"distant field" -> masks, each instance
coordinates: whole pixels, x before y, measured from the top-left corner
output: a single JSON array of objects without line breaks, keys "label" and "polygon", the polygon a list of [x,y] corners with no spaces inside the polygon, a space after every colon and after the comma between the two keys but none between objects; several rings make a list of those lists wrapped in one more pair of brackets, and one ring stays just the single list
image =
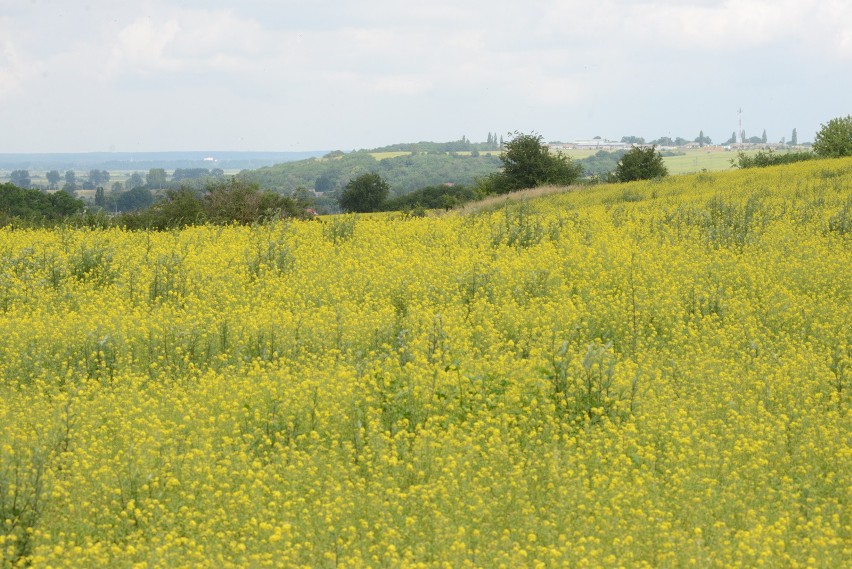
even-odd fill
[{"label": "distant field", "polygon": [[[374,152],[369,154],[377,160],[382,160],[388,158],[393,158],[401,156],[405,156],[411,154],[410,152],[400,151],[391,151],[387,152]],[[497,150],[488,150],[484,151],[480,151],[480,155],[484,156],[489,155],[499,155],[501,151]],[[471,151],[460,151],[455,154],[462,156],[471,156]]]},{"label": "distant field", "polygon": [[379,152],[369,153],[377,160],[382,160],[388,158],[393,158],[407,155],[411,154],[410,152],[400,151],[392,151],[390,152]]},{"label": "distant field", "polygon": [[[730,160],[735,157],[736,153],[727,151],[695,149],[686,151],[684,155],[665,157],[664,160],[671,174],[680,174],[696,172],[704,170],[713,171],[726,170],[731,167]],[[600,149],[570,149],[560,151],[574,160],[579,160],[595,155]],[[377,160],[409,155],[409,152],[395,151],[397,152],[381,152],[369,153]],[[480,155],[499,155],[500,151],[481,151]],[[463,156],[470,156],[469,150],[456,153]]]},{"label": "distant field", "polygon": [[[480,155],[484,156],[488,155],[488,156],[492,155],[497,156],[502,152],[499,150],[482,150],[484,151],[479,151]],[[461,151],[456,153],[459,155],[468,156],[472,153],[469,151]]]},{"label": "distant field", "polygon": [[561,153],[573,159],[582,159],[587,158],[596,154],[601,149],[568,149],[564,150],[560,150]]},{"label": "distant field", "polygon": [[686,151],[686,155],[664,157],[664,161],[669,170],[669,174],[679,174],[697,172],[704,170],[713,171],[726,170],[731,168],[731,160],[736,157],[736,152],[726,151],[695,149]]},{"label": "distant field", "polygon": [[[146,170],[109,170],[110,178],[104,189],[110,190],[113,184],[117,182],[123,184],[130,178],[133,173],[137,172],[144,177],[148,172],[147,168]],[[46,187],[48,184],[45,171],[29,170],[30,178],[32,185],[36,187]],[[88,179],[88,171],[81,171],[75,170],[77,185],[80,186]],[[11,175],[11,170],[0,170],[0,183],[5,183],[10,181]],[[228,169],[224,171],[226,176],[233,176],[239,173],[240,169]],[[65,181],[64,176],[65,172],[61,170],[62,177],[59,183],[60,188],[64,185]],[[169,176],[173,173],[173,170],[165,169]],[[81,197],[86,193],[80,193]],[[94,195],[94,191],[90,192]]]}]

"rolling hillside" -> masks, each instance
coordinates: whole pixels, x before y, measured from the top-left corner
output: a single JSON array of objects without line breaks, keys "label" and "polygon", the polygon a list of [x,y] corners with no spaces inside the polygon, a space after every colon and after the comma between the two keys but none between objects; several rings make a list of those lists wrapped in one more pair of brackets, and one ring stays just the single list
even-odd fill
[{"label": "rolling hillside", "polygon": [[153,232],[112,229],[0,230],[0,558],[5,566],[336,566],[842,567],[852,557],[849,507],[852,484],[852,158],[761,169],[675,176],[659,181],[549,191],[420,218],[383,214]]}]

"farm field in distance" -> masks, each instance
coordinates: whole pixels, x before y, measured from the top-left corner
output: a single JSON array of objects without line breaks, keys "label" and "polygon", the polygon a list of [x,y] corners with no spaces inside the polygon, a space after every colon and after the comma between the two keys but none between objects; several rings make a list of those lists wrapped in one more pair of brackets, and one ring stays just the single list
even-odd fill
[{"label": "farm field in distance", "polygon": [[[712,150],[704,149],[690,149],[678,151],[682,153],[675,156],[665,156],[664,161],[671,174],[681,174],[699,172],[703,170],[712,171],[728,170],[732,168],[731,160],[736,158],[737,152],[721,150],[714,146]],[[597,153],[598,149],[571,149],[561,151],[571,158],[577,160],[590,157]],[[377,160],[404,156],[411,153],[395,151],[397,152],[381,152],[369,153]],[[501,151],[480,151],[481,155],[491,154],[497,156]],[[748,150],[745,154],[755,154],[757,150]],[[469,155],[471,152],[458,152],[459,155]]]},{"label": "farm field in distance", "polygon": [[158,232],[61,228],[50,230],[0,229],[0,558],[3,566],[102,567],[185,566],[250,567],[550,567],[843,567],[852,559],[852,414],[852,159],[816,160],[779,167],[673,176],[657,181],[604,185],[422,218],[390,214]]},{"label": "farm field in distance", "polygon": [[[734,151],[696,149],[691,149],[686,151],[681,155],[664,157],[664,162],[668,169],[670,174],[681,174],[699,172],[703,170],[712,171],[728,170],[732,168],[731,160],[735,160],[738,152]],[[748,155],[756,154],[759,151],[753,150],[749,150],[744,152]]]}]

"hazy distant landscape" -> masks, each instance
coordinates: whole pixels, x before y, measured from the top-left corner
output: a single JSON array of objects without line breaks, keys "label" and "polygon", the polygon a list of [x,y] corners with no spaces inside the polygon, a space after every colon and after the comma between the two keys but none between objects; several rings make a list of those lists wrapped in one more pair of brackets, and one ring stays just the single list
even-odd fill
[{"label": "hazy distant landscape", "polygon": [[73,170],[84,172],[94,168],[110,171],[134,171],[155,168],[173,169],[178,168],[221,168],[227,170],[238,170],[256,168],[323,155],[327,151],[291,152],[270,152],[197,151],[193,152],[136,152],[42,153],[0,153],[0,173],[20,169],[42,172],[52,170]]},{"label": "hazy distant landscape", "polygon": [[[0,154],[0,180],[45,190],[66,189],[88,203],[114,213],[135,209],[156,200],[166,190],[188,185],[199,189],[208,181],[233,177],[284,196],[307,192],[312,195],[312,206],[323,212],[339,211],[337,197],[351,180],[370,172],[377,172],[388,185],[390,196],[401,199],[417,190],[442,186],[458,186],[457,191],[473,187],[502,168],[501,155],[505,138],[489,132],[484,142],[474,142],[464,137],[458,141],[401,143],[376,148],[351,151],[267,152],[182,152],[39,154]],[[659,148],[668,172],[675,173],[724,170],[732,167],[737,152],[754,153],[763,150],[786,152],[808,146],[766,142],[766,136],[736,141],[735,134],[723,145],[715,145],[702,132],[693,140],[664,137],[646,143]],[[548,144],[551,150],[573,160],[579,166],[582,180],[595,181],[610,176],[627,150],[636,145],[646,144],[644,138],[630,136],[615,142],[598,138],[579,142],[553,142]],[[140,195],[132,198],[126,193],[143,187],[151,193],[150,199]],[[97,188],[103,188],[103,194],[95,201]]]}]

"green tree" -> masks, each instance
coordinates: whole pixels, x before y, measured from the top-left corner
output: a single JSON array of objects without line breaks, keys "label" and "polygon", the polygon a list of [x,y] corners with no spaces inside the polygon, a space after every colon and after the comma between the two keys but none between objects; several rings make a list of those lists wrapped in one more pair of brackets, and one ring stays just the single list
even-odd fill
[{"label": "green tree", "polygon": [[56,189],[60,180],[61,180],[61,175],[58,170],[51,170],[46,173],[46,178],[48,182],[50,189]]},{"label": "green tree", "polygon": [[768,141],[766,130],[764,128],[761,138],[761,143],[766,144]]},{"label": "green tree", "polygon": [[389,186],[378,173],[370,172],[350,180],[338,198],[338,203],[343,210],[349,212],[367,212],[378,211],[389,194]]},{"label": "green tree", "polygon": [[262,191],[258,183],[232,178],[227,180],[213,182],[207,186],[207,192],[202,203],[207,219],[214,223],[228,223],[237,222],[243,224],[249,224],[265,220],[283,217],[297,217],[298,213],[294,200],[290,197],[268,191]]},{"label": "green tree", "polygon": [[734,144],[737,142],[737,136],[735,131],[733,131],[731,137],[723,144],[727,145]]},{"label": "green tree", "polygon": [[165,195],[148,210],[136,215],[128,215],[122,219],[127,226],[151,227],[157,229],[177,228],[200,223],[229,224],[233,223],[248,224],[284,217],[301,217],[305,215],[293,198],[270,191],[261,190],[256,182],[235,178],[221,180],[211,180],[205,186],[204,190],[196,190],[189,186],[166,190]]},{"label": "green tree", "polygon": [[95,188],[104,186],[108,183],[110,179],[110,175],[108,171],[104,170],[93,169],[89,171],[88,176],[91,187]]},{"label": "green tree", "polygon": [[447,209],[466,202],[472,201],[476,196],[473,189],[460,185],[449,186],[445,185],[424,187],[404,195],[385,200],[381,208],[386,211],[403,211],[412,210],[420,207],[428,209],[443,208]]},{"label": "green tree", "polygon": [[322,174],[315,180],[314,187],[315,191],[325,193],[333,190],[335,185],[333,177],[329,174]]},{"label": "green tree", "polygon": [[814,139],[813,148],[814,152],[821,157],[839,157],[852,155],[852,115],[848,115],[850,116],[831,119],[828,123],[822,124]]},{"label": "green tree", "polygon": [[31,180],[30,175],[28,170],[15,170],[11,172],[10,179],[11,183],[20,188],[25,189],[29,189],[31,186]]},{"label": "green tree", "polygon": [[62,188],[62,190],[70,195],[74,195],[78,188],[76,175],[73,170],[67,170],[64,175],[65,182]]},{"label": "green tree", "polygon": [[131,189],[118,195],[116,199],[116,205],[119,210],[124,212],[129,211],[138,211],[146,208],[152,205],[154,200],[149,190],[143,186],[139,186]]},{"label": "green tree", "polygon": [[165,187],[167,180],[166,171],[161,168],[151,168],[146,176],[146,184],[149,189],[161,189]]},{"label": "green tree", "polygon": [[144,186],[145,182],[142,176],[139,172],[134,172],[130,177],[125,183],[125,188],[129,191]]},{"label": "green tree", "polygon": [[202,200],[197,191],[189,187],[183,187],[176,189],[166,190],[164,198],[155,203],[151,209],[152,215],[152,226],[158,229],[177,228],[205,222],[205,214]]},{"label": "green tree", "polygon": [[80,200],[74,198],[65,192],[46,193],[33,189],[23,189],[10,183],[0,185],[0,219],[10,217],[34,220],[57,220],[63,217],[80,212],[84,207],[84,203]]},{"label": "green tree", "polygon": [[614,175],[617,180],[621,182],[626,182],[636,180],[649,179],[665,177],[668,173],[661,154],[657,151],[655,146],[648,147],[634,147],[623,156],[616,167]]},{"label": "green tree", "polygon": [[83,201],[76,198],[71,194],[65,191],[60,191],[48,195],[51,206],[56,215],[63,217],[72,215],[80,212],[84,209],[85,205]]},{"label": "green tree", "polygon": [[522,134],[516,131],[512,139],[505,144],[505,148],[500,157],[503,167],[502,173],[496,176],[497,182],[495,189],[498,193],[502,193],[549,184],[568,185],[576,182],[582,173],[582,167],[572,162],[569,157],[561,153],[551,154],[549,148],[542,143],[543,137],[537,134]]},{"label": "green tree", "polygon": [[96,190],[94,202],[96,206],[103,208],[106,204],[105,192],[103,187],[98,187]]},{"label": "green tree", "polygon": [[300,186],[294,190],[290,196],[297,208],[301,210],[304,210],[308,208],[313,208],[315,204],[315,197],[314,193],[306,188]]},{"label": "green tree", "polygon": [[651,142],[652,145],[667,146],[675,146],[675,141],[667,136],[663,136]]},{"label": "green tree", "polygon": [[645,144],[645,139],[642,137],[630,135],[631,136],[624,136],[620,139],[622,143],[633,144]]},{"label": "green tree", "polygon": [[172,178],[173,182],[178,182],[186,180],[201,179],[210,176],[210,170],[206,168],[178,168],[173,171]]},{"label": "green tree", "polygon": [[790,143],[792,145],[798,145],[797,129],[793,127]]}]

